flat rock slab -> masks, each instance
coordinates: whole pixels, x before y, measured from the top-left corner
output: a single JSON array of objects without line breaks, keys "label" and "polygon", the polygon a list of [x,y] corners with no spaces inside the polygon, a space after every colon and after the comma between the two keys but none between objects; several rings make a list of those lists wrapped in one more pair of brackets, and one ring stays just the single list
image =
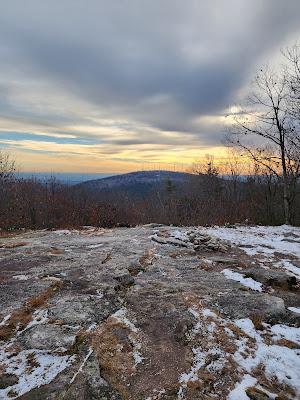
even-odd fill
[{"label": "flat rock slab", "polygon": [[[300,306],[298,267],[299,259],[298,240],[300,229],[288,227],[250,227],[236,226],[236,230],[223,227],[172,227],[156,223],[133,228],[101,229],[90,227],[80,230],[67,230],[27,232],[12,238],[2,240],[3,246],[0,253],[0,338],[0,399],[19,398],[25,400],[189,400],[227,399],[236,386],[241,392],[241,398],[249,397],[267,399],[270,392],[275,399],[283,390],[288,400],[300,397],[300,319],[297,312]],[[23,246],[8,246],[11,242],[27,244]],[[233,272],[225,277],[224,268]],[[254,290],[258,285],[261,291]]]},{"label": "flat rock slab", "polygon": [[69,349],[75,342],[75,334],[66,328],[56,325],[46,324],[48,325],[40,325],[34,326],[26,331],[21,335],[21,341],[26,349],[56,350],[61,348],[65,349]]},{"label": "flat rock slab", "polygon": [[73,298],[59,298],[49,309],[49,317],[61,321],[65,324],[72,325],[83,325],[95,323],[98,323],[107,317],[115,311],[116,311],[117,307],[113,302],[109,302],[104,299],[94,299],[98,296],[82,296],[78,296]]}]

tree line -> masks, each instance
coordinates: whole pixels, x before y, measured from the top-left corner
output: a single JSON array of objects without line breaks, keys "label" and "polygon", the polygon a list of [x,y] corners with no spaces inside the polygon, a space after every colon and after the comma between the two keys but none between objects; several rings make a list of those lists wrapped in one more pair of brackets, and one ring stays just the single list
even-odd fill
[{"label": "tree line", "polygon": [[[42,182],[34,178],[26,179],[19,178],[11,171],[0,174],[0,230],[66,228],[79,228],[86,225],[104,227],[131,226],[153,222],[178,225],[200,225],[246,223],[276,225],[285,223],[284,197],[282,180],[268,169],[254,162],[248,166],[249,171],[246,176],[235,154],[226,167],[227,174],[220,170],[212,158],[203,163],[194,166],[184,182],[174,182],[169,178],[154,186],[144,195],[117,189],[107,192],[88,189],[80,185],[71,186],[60,182],[54,177]],[[290,217],[293,224],[300,225],[300,196],[295,196],[290,208]],[[300,190],[298,182],[295,190]],[[3,152],[0,157],[5,157]]]}]

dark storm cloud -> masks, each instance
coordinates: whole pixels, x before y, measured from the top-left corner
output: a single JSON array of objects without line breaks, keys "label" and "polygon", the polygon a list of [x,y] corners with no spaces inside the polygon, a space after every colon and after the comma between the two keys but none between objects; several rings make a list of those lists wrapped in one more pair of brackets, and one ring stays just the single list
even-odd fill
[{"label": "dark storm cloud", "polygon": [[[218,143],[220,126],[206,127],[194,121],[195,117],[220,114],[230,103],[234,102],[238,91],[245,83],[257,63],[291,37],[297,39],[297,30],[300,25],[300,4],[298,0],[281,1],[273,0],[190,1],[172,0],[151,1],[141,0],[97,1],[91,0],[29,1],[23,2],[11,0],[1,5],[0,24],[0,57],[4,60],[1,72],[8,85],[0,94],[1,115],[29,118],[32,112],[31,123],[44,121],[59,128],[72,120],[79,123],[84,116],[69,113],[59,114],[47,109],[36,117],[36,110],[24,107],[24,92],[21,100],[7,100],[16,77],[41,80],[55,85],[65,92],[90,104],[92,110],[113,119],[124,118],[137,125],[135,138],[111,139],[112,143],[128,145],[159,142],[165,143],[166,139],[157,135],[153,139],[150,132],[141,130],[139,124],[165,131],[174,131],[192,134],[203,143]],[[180,139],[168,138],[169,143],[180,143]]]}]

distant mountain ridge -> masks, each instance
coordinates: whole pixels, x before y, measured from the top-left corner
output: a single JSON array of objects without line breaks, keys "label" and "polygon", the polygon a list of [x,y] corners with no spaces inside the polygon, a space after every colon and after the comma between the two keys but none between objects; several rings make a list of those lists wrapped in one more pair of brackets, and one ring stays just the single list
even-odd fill
[{"label": "distant mountain ridge", "polygon": [[189,178],[193,176],[192,174],[181,172],[153,170],[155,171],[140,171],[117,175],[112,176],[100,179],[86,181],[81,183],[77,186],[93,192],[110,192],[116,190],[126,191],[127,192],[144,194],[150,191],[156,187],[161,187],[169,181],[176,186],[187,182]]}]

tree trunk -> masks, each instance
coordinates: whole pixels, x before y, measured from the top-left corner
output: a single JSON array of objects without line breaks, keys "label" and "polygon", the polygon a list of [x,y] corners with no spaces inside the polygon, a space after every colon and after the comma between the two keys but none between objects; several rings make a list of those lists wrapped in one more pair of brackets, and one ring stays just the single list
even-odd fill
[{"label": "tree trunk", "polygon": [[285,224],[287,225],[291,225],[291,221],[290,204],[289,189],[286,176],[284,176],[283,181],[284,202],[284,208]]},{"label": "tree trunk", "polygon": [[281,150],[281,161],[282,165],[283,183],[283,199],[285,224],[287,225],[291,225],[290,201],[289,185],[287,171],[286,163],[284,139],[283,140],[281,135],[281,146],[280,144]]}]

